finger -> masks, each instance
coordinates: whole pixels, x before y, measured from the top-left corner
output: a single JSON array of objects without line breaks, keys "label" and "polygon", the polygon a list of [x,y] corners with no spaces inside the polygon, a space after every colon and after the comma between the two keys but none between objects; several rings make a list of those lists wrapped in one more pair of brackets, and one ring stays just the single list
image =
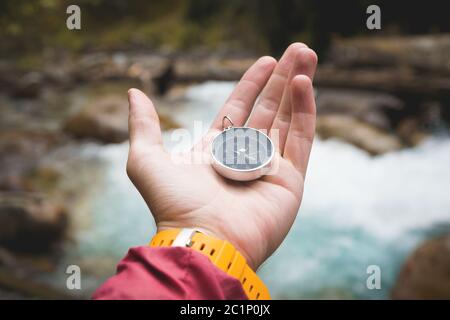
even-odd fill
[{"label": "finger", "polygon": [[129,109],[129,126],[130,144],[139,143],[144,143],[148,145],[162,145],[162,138],[158,115],[151,100],[140,90],[132,88],[128,91]]},{"label": "finger", "polygon": [[249,127],[268,130],[271,126],[280,104],[284,89],[288,78],[289,72],[293,65],[294,64],[296,52],[301,48],[305,48],[307,46],[302,43],[294,43],[289,46],[281,57],[260,97],[250,116],[248,123]]},{"label": "finger", "polygon": [[296,75],[292,81],[291,85],[292,91],[291,89],[292,108],[293,108],[290,126],[287,137],[283,157],[291,161],[294,166],[301,172],[303,176],[305,175],[314,136],[315,129],[316,109],[312,84],[311,79],[305,75]]},{"label": "finger", "polygon": [[211,130],[222,130],[222,121],[225,115],[231,118],[235,126],[243,126],[245,123],[252,109],[256,99],[265,85],[276,65],[276,59],[266,56],[257,60],[245,73],[224,105],[211,125]]},{"label": "finger", "polygon": [[291,99],[292,95],[291,89],[292,79],[298,75],[305,75],[312,80],[316,69],[318,58],[314,51],[308,48],[302,48],[297,51],[294,65],[290,71],[283,95],[281,102],[271,128],[271,134],[277,129],[278,142],[279,150],[284,150],[284,147],[288,133],[291,121],[292,107]]}]

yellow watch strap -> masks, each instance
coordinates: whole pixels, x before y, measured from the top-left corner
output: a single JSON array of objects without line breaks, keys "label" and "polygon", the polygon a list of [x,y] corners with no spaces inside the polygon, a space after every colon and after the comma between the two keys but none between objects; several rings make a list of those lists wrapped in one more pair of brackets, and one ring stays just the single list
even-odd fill
[{"label": "yellow watch strap", "polygon": [[189,242],[185,246],[189,247],[207,256],[211,262],[224,272],[233,277],[238,279],[241,283],[245,293],[250,300],[266,300],[270,299],[269,291],[263,282],[251,268],[247,265],[246,260],[228,241],[217,239],[197,231],[190,229],[168,229],[159,232],[154,236],[149,245],[153,247],[165,247],[172,246],[179,235],[185,230],[192,230],[193,232]]}]

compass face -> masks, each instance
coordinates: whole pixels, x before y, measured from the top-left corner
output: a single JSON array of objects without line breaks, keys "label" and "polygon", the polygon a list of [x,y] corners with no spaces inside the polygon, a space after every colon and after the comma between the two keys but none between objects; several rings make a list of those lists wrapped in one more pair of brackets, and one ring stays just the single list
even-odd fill
[{"label": "compass face", "polygon": [[215,159],[224,166],[233,170],[247,171],[251,170],[255,170],[264,166],[269,162],[270,162],[273,156],[273,145],[271,140],[262,132],[256,129],[244,127],[232,127],[225,130],[214,139],[212,146],[212,152]]}]

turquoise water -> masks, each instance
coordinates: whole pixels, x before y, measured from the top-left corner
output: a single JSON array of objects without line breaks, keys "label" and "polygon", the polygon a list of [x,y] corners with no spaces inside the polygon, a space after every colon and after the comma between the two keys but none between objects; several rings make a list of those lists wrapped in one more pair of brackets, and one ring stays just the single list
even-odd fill
[{"label": "turquoise water", "polygon": [[[415,149],[404,150],[373,158],[364,152],[342,142],[331,140],[323,141],[316,139],[311,156],[303,202],[297,219],[286,240],[276,253],[264,264],[259,273],[270,288],[274,298],[387,298],[396,276],[407,254],[436,227],[450,223],[450,198],[448,192],[450,185],[450,138],[443,137],[431,139]],[[89,209],[91,216],[89,225],[81,230],[77,236],[77,252],[81,257],[116,260],[123,256],[129,247],[147,243],[154,230],[153,220],[144,202],[126,176],[125,169],[128,145],[124,144],[97,147],[93,153],[100,159],[105,169],[102,185],[91,198]],[[173,107],[170,112],[189,132],[194,130],[194,121],[210,122],[235,84],[226,82],[210,82],[189,88],[184,102]],[[368,265],[378,265],[381,270],[381,290],[370,290],[366,288],[367,270]],[[171,140],[173,132],[166,132],[163,137],[170,149],[176,145]]]}]

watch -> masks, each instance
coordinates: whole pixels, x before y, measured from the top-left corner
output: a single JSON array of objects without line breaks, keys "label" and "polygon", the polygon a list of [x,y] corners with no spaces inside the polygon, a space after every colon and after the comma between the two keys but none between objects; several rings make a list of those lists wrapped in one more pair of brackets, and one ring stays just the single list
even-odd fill
[{"label": "watch", "polygon": [[168,229],[159,232],[154,236],[149,245],[152,247],[174,247],[179,246],[184,247],[188,247],[207,256],[212,263],[227,274],[239,280],[247,296],[251,300],[266,300],[270,299],[269,291],[261,279],[257,275],[248,265],[245,258],[234,248],[232,244],[227,241],[214,238],[194,229],[186,228],[188,229]]},{"label": "watch", "polygon": [[[266,134],[259,130],[249,127],[235,127],[230,117],[225,116],[222,121],[222,125],[223,131],[218,134],[212,141],[211,146],[212,166],[218,173],[228,179],[240,181],[248,181],[257,179],[266,174],[270,170],[272,161],[274,156],[274,146],[272,141]],[[224,126],[226,121],[231,125]]]}]

